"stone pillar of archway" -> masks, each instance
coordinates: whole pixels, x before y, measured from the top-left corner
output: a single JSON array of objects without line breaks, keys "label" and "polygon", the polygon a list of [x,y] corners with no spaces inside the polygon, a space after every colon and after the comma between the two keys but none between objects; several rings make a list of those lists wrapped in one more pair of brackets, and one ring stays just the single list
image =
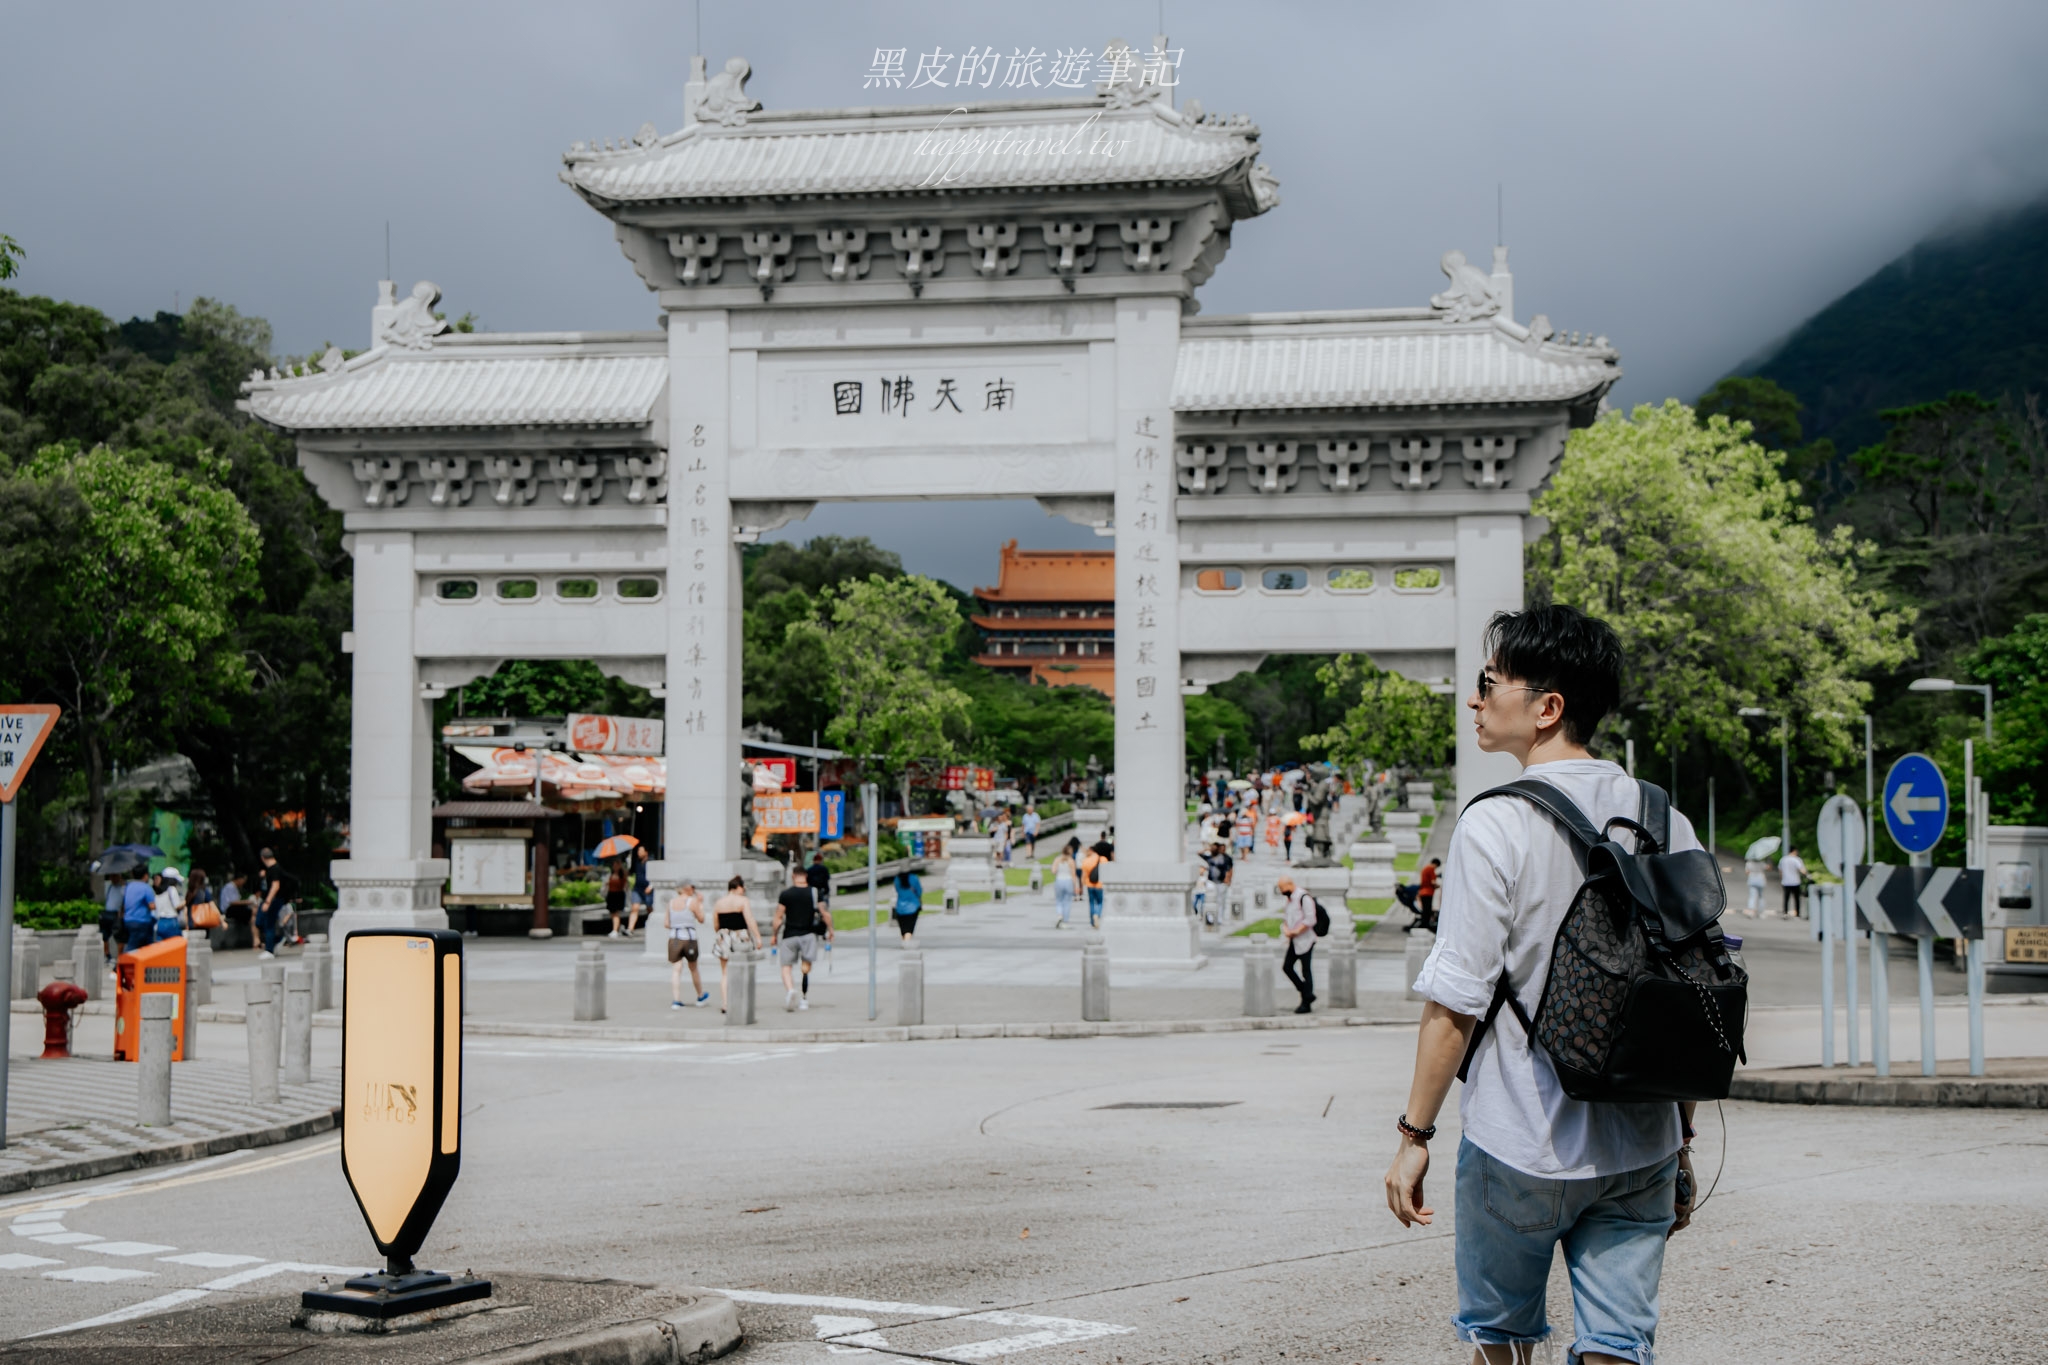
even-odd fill
[{"label": "stone pillar of archway", "polygon": [[432,703],[423,696],[415,650],[414,610],[418,592],[412,532],[359,530],[353,536],[353,665],[349,857],[329,865],[339,904],[328,931],[336,944],[356,930],[385,927],[447,928],[440,892],[448,873],[447,860],[431,858]]},{"label": "stone pillar of archway", "polygon": [[1462,804],[1489,787],[1512,781],[1520,774],[1519,765],[1508,755],[1484,753],[1478,748],[1465,702],[1485,661],[1483,640],[1486,624],[1497,611],[1520,611],[1524,604],[1524,516],[1516,514],[1459,516],[1456,525],[1455,592],[1456,618],[1454,693],[1456,736],[1455,763],[1456,801]]},{"label": "stone pillar of archway", "polygon": [[1115,474],[1116,575],[1115,862],[1106,870],[1104,930],[1113,961],[1125,966],[1200,966],[1198,925],[1187,911],[1192,875],[1185,854],[1183,713],[1179,653],[1180,554],[1176,514],[1171,393],[1179,342],[1180,301],[1174,297],[1120,297],[1116,313],[1117,464]]}]

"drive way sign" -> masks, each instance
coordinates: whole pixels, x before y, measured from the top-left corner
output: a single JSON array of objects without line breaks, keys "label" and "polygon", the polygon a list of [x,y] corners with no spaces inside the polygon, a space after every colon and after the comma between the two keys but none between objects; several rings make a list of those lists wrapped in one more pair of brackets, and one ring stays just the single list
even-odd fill
[{"label": "drive way sign", "polygon": [[1939,768],[1923,754],[1913,753],[1900,758],[1890,769],[1885,780],[1882,803],[1888,830],[1899,847],[1912,854],[1930,851],[1940,839],[1948,817],[1949,801],[1945,780]]},{"label": "drive way sign", "polygon": [[11,802],[29,768],[54,729],[59,710],[58,706],[46,704],[0,705],[0,802]]}]

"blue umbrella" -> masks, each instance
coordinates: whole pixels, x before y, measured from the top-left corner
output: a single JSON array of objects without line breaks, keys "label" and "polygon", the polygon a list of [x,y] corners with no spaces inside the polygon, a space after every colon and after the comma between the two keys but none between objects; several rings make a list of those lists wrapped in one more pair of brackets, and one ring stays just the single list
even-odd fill
[{"label": "blue umbrella", "polygon": [[165,851],[155,846],[144,844],[122,844],[109,847],[96,856],[88,866],[88,872],[94,874],[123,874],[145,865],[153,858],[166,857]]}]

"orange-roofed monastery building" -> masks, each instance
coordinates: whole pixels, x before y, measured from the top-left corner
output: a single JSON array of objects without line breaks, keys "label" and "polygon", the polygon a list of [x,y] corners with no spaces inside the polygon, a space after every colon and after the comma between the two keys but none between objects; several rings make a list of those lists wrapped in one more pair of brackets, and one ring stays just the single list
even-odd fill
[{"label": "orange-roofed monastery building", "polygon": [[1053,686],[1083,685],[1107,695],[1114,695],[1114,551],[1019,551],[1014,538],[1002,547],[997,587],[974,589],[979,611],[971,619],[982,635],[983,651],[975,660],[986,667]]}]

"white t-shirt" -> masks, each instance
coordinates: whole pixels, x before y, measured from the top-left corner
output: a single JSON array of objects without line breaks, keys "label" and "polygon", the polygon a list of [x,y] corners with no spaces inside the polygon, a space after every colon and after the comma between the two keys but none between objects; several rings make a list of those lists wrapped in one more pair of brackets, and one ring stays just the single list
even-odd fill
[{"label": "white t-shirt", "polygon": [[[1558,928],[1585,875],[1574,841],[1547,813],[1517,797],[1496,797],[1470,806],[1457,820],[1446,865],[1437,941],[1414,985],[1419,993],[1460,1014],[1484,1017],[1504,967],[1514,994],[1532,1020],[1540,1001]],[[1459,1102],[1463,1136],[1503,1163],[1537,1177],[1574,1179],[1619,1174],[1661,1162],[1682,1145],[1677,1105],[1576,1102],[1564,1093],[1546,1052],[1534,1047],[1513,1012],[1504,1005],[1475,1055]],[[1638,816],[1639,785],[1612,762],[1584,758],[1533,765],[1522,776],[1542,779],[1564,792],[1597,829],[1616,816]],[[1671,847],[1675,851],[1702,847],[1688,820],[1671,812]],[[1630,846],[1633,836],[1616,829],[1616,840]]]},{"label": "white t-shirt", "polygon": [[1782,887],[1796,887],[1802,884],[1806,868],[1802,859],[1797,854],[1788,854],[1780,861],[1779,868]]}]

